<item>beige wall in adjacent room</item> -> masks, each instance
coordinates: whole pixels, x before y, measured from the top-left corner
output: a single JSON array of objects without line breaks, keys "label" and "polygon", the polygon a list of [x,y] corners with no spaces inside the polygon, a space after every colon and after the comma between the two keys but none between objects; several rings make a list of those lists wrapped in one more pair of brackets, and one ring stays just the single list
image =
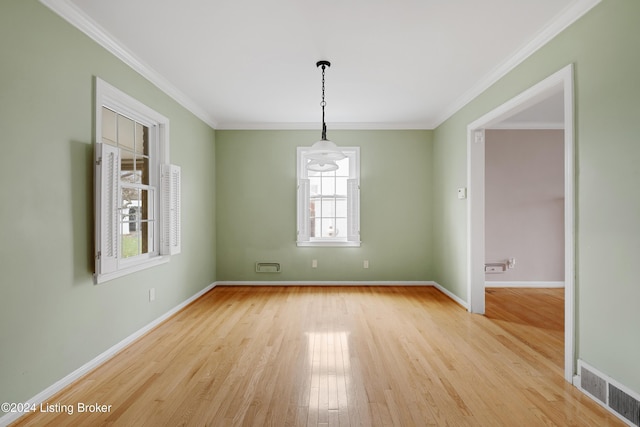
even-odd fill
[{"label": "beige wall in adjacent room", "polygon": [[515,257],[515,267],[502,273],[486,274],[486,281],[510,282],[562,282],[564,278],[564,130],[487,130],[486,135],[485,164],[485,203],[486,263],[502,262]]}]

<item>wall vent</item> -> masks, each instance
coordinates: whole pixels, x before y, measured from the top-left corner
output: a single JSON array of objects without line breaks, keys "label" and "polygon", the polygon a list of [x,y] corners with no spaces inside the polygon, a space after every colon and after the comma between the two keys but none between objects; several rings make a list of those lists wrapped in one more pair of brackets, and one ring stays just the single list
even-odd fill
[{"label": "wall vent", "polygon": [[607,402],[607,381],[592,372],[583,366],[582,366],[580,371],[581,375],[581,385],[582,389],[588,392],[595,398],[599,400],[604,404],[608,403]]},{"label": "wall vent", "polygon": [[613,410],[617,412],[635,425],[640,427],[640,401],[611,384],[609,384],[609,405]]},{"label": "wall vent", "polygon": [[256,272],[261,273],[280,273],[281,269],[280,263],[276,262],[256,262]]},{"label": "wall vent", "polygon": [[640,427],[640,396],[615,381],[611,378],[597,370],[581,360],[578,360],[578,369],[579,375],[574,383],[578,387],[584,392],[629,425]]}]

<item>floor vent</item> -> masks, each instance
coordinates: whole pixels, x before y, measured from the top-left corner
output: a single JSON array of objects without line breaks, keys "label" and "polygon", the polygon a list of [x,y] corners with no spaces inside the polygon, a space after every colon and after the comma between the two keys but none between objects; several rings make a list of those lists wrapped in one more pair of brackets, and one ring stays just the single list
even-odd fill
[{"label": "floor vent", "polygon": [[583,391],[621,419],[631,426],[636,426],[640,427],[640,397],[636,394],[584,362],[579,359],[578,366],[579,376],[575,384]]}]

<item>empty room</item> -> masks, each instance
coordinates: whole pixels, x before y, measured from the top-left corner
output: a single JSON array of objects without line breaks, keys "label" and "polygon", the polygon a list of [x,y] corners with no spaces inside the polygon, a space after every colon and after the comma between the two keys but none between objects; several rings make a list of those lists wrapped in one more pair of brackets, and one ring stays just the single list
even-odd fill
[{"label": "empty room", "polygon": [[636,0],[342,1],[296,1],[2,0],[0,14],[0,426],[543,426],[640,426],[640,286],[635,265],[640,256],[640,143],[640,3]]}]

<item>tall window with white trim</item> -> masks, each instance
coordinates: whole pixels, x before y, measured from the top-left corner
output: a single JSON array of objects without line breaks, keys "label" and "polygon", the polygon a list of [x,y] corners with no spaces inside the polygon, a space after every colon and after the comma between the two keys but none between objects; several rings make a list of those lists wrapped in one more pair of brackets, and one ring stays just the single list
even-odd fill
[{"label": "tall window with white trim", "polygon": [[168,119],[100,79],[96,79],[95,212],[96,246],[95,281],[99,283],[168,261],[168,255],[179,253],[179,190],[180,168],[169,164]]},{"label": "tall window with white trim", "polygon": [[310,147],[298,147],[297,152],[298,185],[297,204],[297,246],[360,246],[360,231],[359,192],[360,188],[359,175],[359,147],[341,147],[341,150],[347,157],[336,162],[338,169],[333,171],[325,172],[315,172],[307,169],[306,165],[309,161],[305,156]]}]

